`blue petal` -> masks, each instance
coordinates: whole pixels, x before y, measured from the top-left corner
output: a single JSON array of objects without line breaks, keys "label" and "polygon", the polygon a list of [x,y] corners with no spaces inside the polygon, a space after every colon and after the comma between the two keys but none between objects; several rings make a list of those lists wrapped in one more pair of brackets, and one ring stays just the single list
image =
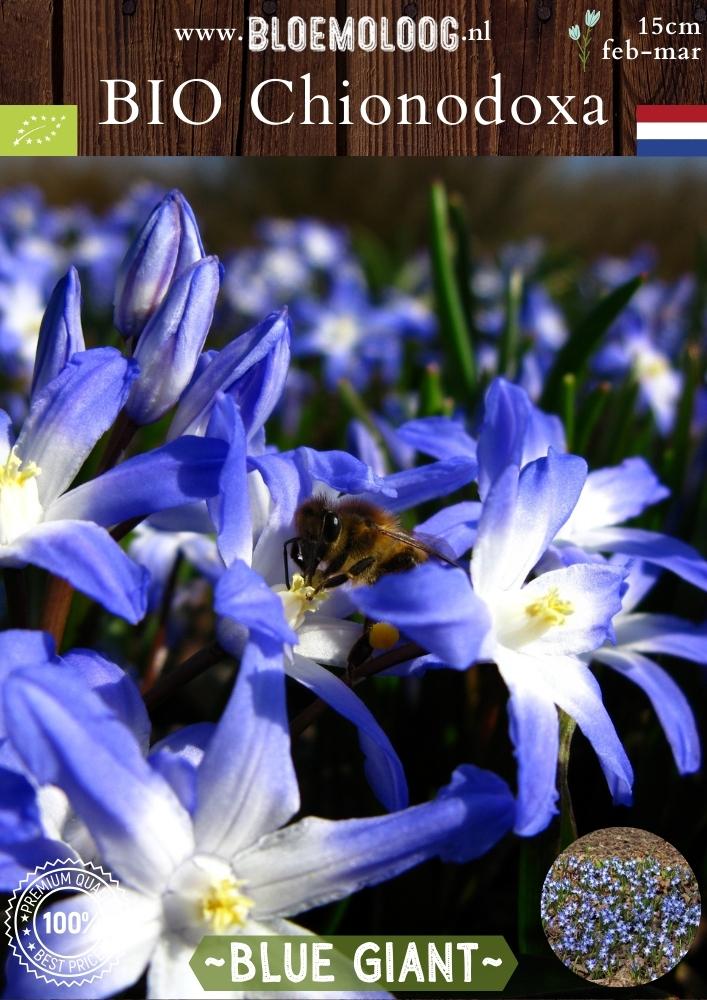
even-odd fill
[{"label": "blue petal", "polygon": [[[270,404],[274,405],[273,392],[267,382],[272,381],[281,387],[289,362],[289,344],[291,325],[286,311],[269,315],[260,325],[238,337],[214,356],[210,362],[192,382],[183,394],[168,434],[170,440],[185,433],[200,433],[206,428],[213,404],[219,391],[234,395],[235,402],[239,402],[240,381],[246,379],[242,387],[252,420],[251,430],[263,421],[262,403],[267,411]],[[276,360],[272,362],[270,354],[274,354]]]},{"label": "blue petal", "polygon": [[40,328],[35,361],[31,392],[31,398],[42,390],[54,377],[60,373],[74,354],[85,350],[81,319],[81,289],[78,273],[72,265],[67,273],[55,286],[44,314]]},{"label": "blue petal", "polygon": [[498,664],[510,694],[508,705],[510,731],[518,766],[517,818],[514,831],[522,836],[533,836],[545,829],[557,811],[556,775],[559,746],[559,727],[557,713],[553,700],[534,688],[528,671],[521,664],[518,669],[504,658]]},{"label": "blue petal", "polygon": [[297,645],[297,635],[287,624],[281,599],[267,585],[261,576],[241,560],[237,560],[226,570],[217,583],[214,598],[214,606],[217,613],[228,618],[249,629],[252,635],[275,643]]},{"label": "blue petal", "polygon": [[415,419],[402,424],[395,433],[406,444],[422,454],[438,459],[457,457],[465,457],[476,462],[477,442],[466,432],[462,423],[452,419],[438,416]]},{"label": "blue petal", "polygon": [[429,858],[437,856],[454,861],[465,861],[482,855],[510,830],[514,816],[514,802],[506,784],[497,776],[470,766],[463,766],[455,772],[451,783],[433,801],[380,817],[335,821],[307,818],[264,840],[252,851],[238,859],[238,868],[257,900],[257,915],[260,919],[293,914],[351,894],[366,886],[390,879]]},{"label": "blue petal", "polygon": [[65,791],[77,815],[84,821],[99,849],[102,859],[121,880],[137,887],[159,892],[168,876],[193,848],[190,823],[168,786],[149,768],[134,737],[112,714],[98,696],[81,681],[68,675],[68,671],[26,668],[7,679],[3,691],[9,738],[39,784],[57,785]]},{"label": "blue petal", "polygon": [[707,563],[695,549],[681,541],[662,534],[637,528],[609,527],[592,529],[580,535],[577,540],[583,547],[605,552],[615,552],[638,558],[671,571],[681,578],[703,590],[707,590]]},{"label": "blue petal", "polygon": [[131,383],[138,373],[137,365],[111,348],[96,348],[75,355],[58,375],[37,394],[17,441],[17,451],[23,462],[33,461],[42,471],[37,480],[40,500],[45,509],[69,486],[98,440],[113,424],[127,397]]},{"label": "blue petal", "polygon": [[57,500],[47,513],[47,520],[87,520],[108,527],[156,512],[190,503],[218,493],[220,478],[228,447],[222,440],[189,436],[176,440],[153,451],[134,456],[100,476],[73,489]]},{"label": "blue petal", "polygon": [[7,672],[20,666],[38,665],[42,663],[57,662],[54,640],[48,633],[39,631],[10,629],[0,632],[0,677],[6,676]]},{"label": "blue petal", "polygon": [[496,378],[488,389],[485,400],[484,420],[478,437],[479,491],[481,498],[485,499],[492,485],[509,464],[521,468],[533,460],[546,456],[550,448],[561,453],[566,450],[562,425],[558,418],[546,414],[534,407],[525,391],[501,378]]},{"label": "blue petal", "polygon": [[65,844],[45,838],[37,803],[36,790],[23,775],[0,767],[0,890],[9,892],[15,889],[20,880],[26,877],[28,872],[42,864],[73,853]]},{"label": "blue petal", "polygon": [[289,821],[299,808],[299,792],[290,753],[290,739],[285,696],[285,680],[282,649],[271,641],[258,641],[246,645],[234,691],[207,748],[198,771],[197,798],[198,804],[194,819],[196,839],[200,849],[228,858],[255,843],[260,837],[277,829]]},{"label": "blue petal", "polygon": [[[387,490],[395,490],[395,496],[385,500],[385,507],[393,511],[401,511],[449,494],[470,484],[476,474],[476,461],[465,457],[455,457],[390,474],[382,479]],[[380,493],[363,497],[380,503]]]},{"label": "blue petal", "polygon": [[571,513],[581,492],[586,476],[586,462],[575,455],[559,455],[551,449],[546,458],[536,460],[525,466],[519,477],[517,467],[510,465],[497,477],[483,505],[472,562],[472,579],[477,590],[493,588],[510,589],[522,583],[536,564]]},{"label": "blue petal", "polygon": [[359,731],[359,741],[366,760],[365,770],[368,781],[380,802],[390,811],[404,808],[408,803],[408,789],[403,767],[390,741],[366,706],[352,690],[330,671],[309,659],[295,654],[293,663],[286,668],[289,675],[306,686],[341,715],[353,723]]},{"label": "blue petal", "polygon": [[481,504],[474,502],[462,502],[445,508],[417,526],[415,530],[415,534],[427,539],[434,545],[434,540],[439,539],[451,550],[455,558],[460,558],[470,550],[475,542],[481,510]]},{"label": "blue petal", "polygon": [[701,759],[700,742],[693,713],[687,699],[678,686],[664,670],[648,658],[635,651],[626,649],[602,649],[593,654],[595,659],[608,665],[634,683],[644,691],[651,703],[670,744],[679,773],[692,773],[699,770]]},{"label": "blue petal", "polygon": [[475,596],[470,586],[468,576],[461,570],[452,568],[430,561],[408,572],[391,574],[369,587],[352,587],[348,596],[358,609],[374,620],[392,623],[407,637],[437,656],[451,667],[464,670],[477,658],[484,638],[491,625],[485,605]]},{"label": "blue petal", "polygon": [[4,410],[0,408],[0,463],[5,464],[15,440],[15,436],[13,432],[13,421],[9,414]]},{"label": "blue petal", "polygon": [[204,755],[206,748],[216,729],[215,723],[201,723],[188,726],[170,735],[154,745],[149,757],[150,764],[168,783],[185,809],[193,816],[197,805],[197,782],[198,770]]},{"label": "blue petal", "polygon": [[228,443],[228,450],[221,474],[219,493],[208,502],[209,511],[217,531],[219,553],[227,566],[237,558],[249,563],[252,557],[253,541],[253,532],[247,476],[247,456],[246,433],[237,404],[229,397],[221,395],[213,409],[207,432],[209,436],[220,438]]},{"label": "blue petal", "polygon": [[62,655],[62,661],[73,673],[82,678],[87,685],[97,694],[108,708],[134,735],[145,753],[149,745],[151,725],[144,702],[134,681],[125,671],[96,652],[89,649],[74,649]]},{"label": "blue petal", "polygon": [[643,652],[664,654],[682,658],[703,665],[707,665],[707,623],[698,624],[674,616],[654,614],[625,614],[616,621],[616,642],[620,646]]},{"label": "blue petal", "polygon": [[134,623],[145,615],[148,578],[146,571],[131,561],[103,527],[84,521],[57,521],[39,524],[19,538],[2,553],[2,561],[12,566],[36,565],[66,580],[78,590],[100,603],[109,611]]},{"label": "blue petal", "polygon": [[641,514],[647,507],[659,502],[668,496],[670,491],[662,485],[651,468],[642,458],[634,457],[625,460],[619,465],[590,472],[573,516],[567,527],[566,534],[575,533],[579,536],[586,531],[619,523]]}]

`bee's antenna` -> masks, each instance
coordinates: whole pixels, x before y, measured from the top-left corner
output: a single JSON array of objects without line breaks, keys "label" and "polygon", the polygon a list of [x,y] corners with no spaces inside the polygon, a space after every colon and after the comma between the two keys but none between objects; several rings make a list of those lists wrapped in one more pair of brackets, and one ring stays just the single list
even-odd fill
[{"label": "bee's antenna", "polygon": [[288,546],[292,543],[299,540],[299,536],[294,536],[284,542],[283,549],[284,567],[286,584],[288,591],[290,588],[289,566],[288,559]]}]

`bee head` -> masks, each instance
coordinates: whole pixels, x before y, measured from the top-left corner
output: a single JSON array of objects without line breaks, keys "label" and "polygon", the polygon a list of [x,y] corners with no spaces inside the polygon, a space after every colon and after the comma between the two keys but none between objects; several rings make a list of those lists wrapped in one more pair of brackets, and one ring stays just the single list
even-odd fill
[{"label": "bee head", "polygon": [[337,541],[341,532],[341,520],[336,510],[332,508],[327,500],[321,497],[316,497],[304,502],[298,509],[295,522],[299,538],[305,543],[314,543],[318,546],[322,543],[326,546],[331,546]]}]

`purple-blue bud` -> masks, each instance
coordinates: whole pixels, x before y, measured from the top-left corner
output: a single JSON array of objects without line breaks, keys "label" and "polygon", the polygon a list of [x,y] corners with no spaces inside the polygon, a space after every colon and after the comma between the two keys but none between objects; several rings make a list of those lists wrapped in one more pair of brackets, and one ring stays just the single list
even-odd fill
[{"label": "purple-blue bud", "polygon": [[155,208],[131,245],[119,269],[115,287],[114,324],[126,338],[137,337],[163,301],[172,283],[194,263],[204,257],[204,250],[196,221],[190,205],[179,191],[173,190],[167,194]]},{"label": "purple-blue bud", "polygon": [[62,370],[74,354],[85,349],[81,320],[81,288],[77,270],[72,266],[64,277],[59,280],[53,290],[41,322],[37,346],[31,391],[31,396],[35,395]]},{"label": "purple-blue bud", "polygon": [[291,323],[286,307],[279,312],[273,312],[254,328],[242,334],[213,356],[183,394],[168,433],[169,441],[183,434],[204,434],[218,392],[223,392],[232,397],[239,406],[249,440],[264,423],[278,401],[286,380],[290,358]]},{"label": "purple-blue bud", "polygon": [[212,255],[198,261],[173,282],[161,305],[148,322],[138,340],[134,356],[140,367],[140,374],[133,386],[126,407],[128,415],[138,426],[151,423],[158,419],[177,402],[192,378],[205,340],[211,326],[221,275],[218,259]]}]

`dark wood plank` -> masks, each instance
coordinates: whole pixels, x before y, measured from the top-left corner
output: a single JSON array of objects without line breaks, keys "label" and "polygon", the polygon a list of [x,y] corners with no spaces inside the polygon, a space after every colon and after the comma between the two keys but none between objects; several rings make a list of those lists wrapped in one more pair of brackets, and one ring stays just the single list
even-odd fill
[{"label": "dark wood plank", "polygon": [[[63,0],[64,101],[80,105],[79,151],[90,155],[227,155],[234,152],[239,123],[243,49],[241,42],[202,41],[195,37],[182,43],[176,38],[173,27],[243,27],[243,5],[233,0],[97,0]],[[212,80],[223,96],[222,112],[210,123],[196,128],[179,120],[172,112],[171,95],[179,84],[194,77]],[[106,116],[106,87],[98,81],[109,78],[132,79],[139,87],[135,98],[141,106],[140,121],[122,127],[97,124]],[[207,117],[212,108],[211,97],[203,85],[191,85],[183,94],[183,112],[196,121]],[[149,125],[149,79],[163,79],[163,125]]]},{"label": "dark wood plank", "polygon": [[[682,48],[701,47],[701,53],[697,60],[662,61],[645,55],[631,60],[623,59],[619,65],[621,122],[621,143],[617,153],[632,156],[635,152],[636,122],[636,106],[640,104],[707,104],[707,81],[704,68],[707,51],[707,23],[704,19],[707,9],[707,4],[696,4],[687,0],[620,0],[621,38],[631,38],[634,47],[640,51],[655,50],[656,46]],[[671,21],[699,23],[700,35],[670,36],[639,35],[639,19],[645,16],[651,24],[653,16],[661,16],[666,23]]]},{"label": "dark wood plank", "polygon": [[[333,52],[273,52],[269,48],[262,52],[246,52],[246,81],[243,98],[243,129],[238,151],[244,155],[302,155],[306,156],[335,155],[337,151],[337,129],[335,124],[325,126],[300,124],[303,107],[303,83],[300,77],[305,74],[311,74],[311,93],[328,97],[331,121],[336,122],[337,74],[337,54]],[[304,4],[299,0],[271,0],[268,4],[249,0],[249,13],[253,16],[278,16],[283,32],[287,19],[294,16],[306,17],[313,16],[334,17],[337,12],[336,0],[321,0]],[[294,110],[295,114],[291,124],[279,126],[269,125],[258,120],[250,111],[250,99],[254,89],[261,81],[279,77],[293,82],[292,95],[281,85],[272,85],[263,90],[260,105],[264,116],[271,121],[284,121]],[[321,104],[316,103],[312,116],[314,121],[320,121]]]},{"label": "dark wood plank", "polygon": [[[584,30],[584,14],[590,5],[584,0],[572,0],[568,3],[557,0],[543,0],[539,3],[524,3],[519,0],[507,0],[502,37],[497,35],[498,64],[511,94],[534,94],[544,102],[541,122],[547,122],[554,112],[544,99],[547,95],[577,96],[568,109],[579,123],[577,127],[560,123],[526,127],[509,122],[501,127],[497,152],[504,155],[584,155],[613,155],[613,135],[612,64],[601,59],[601,40],[612,33],[613,2],[606,0],[600,4],[601,20],[593,30],[590,53],[586,70],[582,69],[576,44],[569,39],[570,25],[577,24]],[[605,125],[585,126],[581,125],[584,99],[591,94],[603,97]]]},{"label": "dark wood plank", "polygon": [[[471,62],[463,46],[456,54],[442,51],[427,52],[416,49],[409,52],[354,51],[345,55],[345,73],[350,85],[347,91],[351,97],[353,125],[344,127],[346,155],[419,155],[423,156],[458,155],[470,153],[472,139],[468,121],[461,126],[448,128],[440,124],[434,115],[435,105],[441,96],[451,93],[469,95],[472,78]],[[403,14],[405,5],[396,0],[347,0],[347,13],[357,18],[369,15],[378,20],[385,16],[392,23]],[[426,0],[406,9],[417,9],[417,17],[427,15],[437,18],[447,15],[460,17],[463,23],[467,22],[469,5],[460,0]],[[425,99],[430,125],[396,125],[395,121],[400,117],[400,103],[395,100],[402,94],[420,95]],[[390,121],[380,126],[371,126],[361,119],[359,110],[362,100],[372,93],[381,94],[393,108]],[[417,105],[410,104],[409,120],[416,121]],[[378,101],[371,105],[371,117],[381,112]],[[483,0],[476,7],[490,6],[490,0]]]},{"label": "dark wood plank", "polygon": [[[595,42],[586,73],[582,72],[577,50],[567,34],[571,23],[582,22],[587,4],[582,0],[561,4],[549,1],[540,4],[518,0],[481,0],[472,6],[463,0],[421,0],[416,5],[417,17],[454,15],[462,28],[481,27],[490,19],[490,42],[462,42],[457,52],[415,50],[407,53],[355,52],[346,55],[346,71],[354,106],[373,89],[393,103],[398,94],[422,94],[426,99],[431,126],[387,124],[376,128],[359,121],[346,129],[346,152],[352,155],[533,155],[604,155],[612,153],[611,100],[612,68],[600,59],[599,44]],[[541,122],[550,119],[555,111],[543,97],[547,95],[577,95],[568,111],[578,110],[586,94],[602,94],[609,124],[588,129],[563,124],[523,126],[513,122],[509,111],[512,100],[522,94],[537,95],[543,105]],[[504,124],[478,126],[473,117],[473,107],[479,97],[493,92],[492,76],[501,72]],[[466,121],[457,126],[444,126],[433,114],[438,99],[447,94],[459,94],[467,103],[469,111]],[[348,0],[347,9],[352,15],[399,18],[404,6],[393,0]],[[602,3],[602,21],[610,26],[613,6],[611,1]],[[524,116],[532,113],[527,101],[519,108]],[[456,107],[449,103],[448,118]]]},{"label": "dark wood plank", "polygon": [[52,41],[55,16],[60,16],[60,11],[55,12],[53,0],[0,0],[0,104],[48,104],[61,101],[61,94],[53,94],[52,67]]}]

